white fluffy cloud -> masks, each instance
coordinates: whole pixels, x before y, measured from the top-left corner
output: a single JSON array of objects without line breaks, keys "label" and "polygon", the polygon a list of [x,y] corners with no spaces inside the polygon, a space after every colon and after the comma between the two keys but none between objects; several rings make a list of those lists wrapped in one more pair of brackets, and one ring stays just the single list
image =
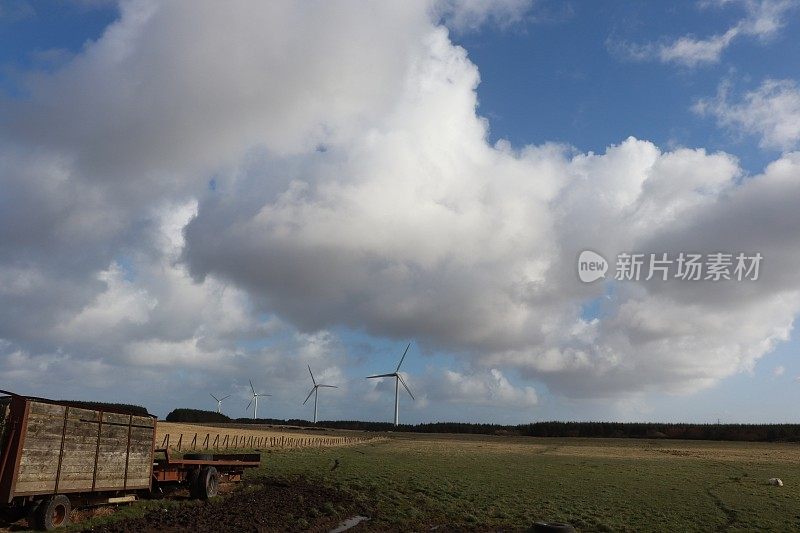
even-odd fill
[{"label": "white fluffy cloud", "polygon": [[460,404],[481,404],[522,409],[530,408],[538,404],[538,396],[534,388],[529,386],[521,387],[514,386],[498,368],[492,368],[485,372],[465,374],[450,370],[445,370],[439,374],[433,374],[423,381],[424,400],[440,402],[448,402]]},{"label": "white fluffy cloud", "polygon": [[698,101],[694,107],[695,112],[716,118],[719,124],[734,131],[757,135],[760,139],[760,146],[788,150],[797,148],[800,143],[800,87],[792,80],[775,80],[767,79],[758,88],[743,95],[739,101],[731,101],[730,92],[730,83],[722,83],[716,96]]},{"label": "white fluffy cloud", "polygon": [[447,25],[457,31],[475,30],[488,22],[504,27],[521,21],[534,4],[533,0],[440,0],[434,4],[434,12],[440,15]]},{"label": "white fluffy cloud", "polygon": [[614,48],[628,58],[636,60],[648,60],[653,59],[666,63],[673,63],[690,67],[719,62],[723,52],[730,46],[733,41],[742,37],[753,37],[763,41],[775,36],[784,25],[785,17],[799,5],[796,0],[745,0],[741,1],[714,1],[700,3],[701,7],[722,7],[732,4],[740,5],[745,10],[745,16],[724,32],[704,38],[688,35],[656,43],[639,44],[625,43],[615,43]]},{"label": "white fluffy cloud", "polygon": [[[478,71],[439,23],[435,4],[418,2],[359,4],[277,2],[239,9],[227,2],[123,2],[120,19],[62,68],[28,77],[28,98],[2,101],[0,228],[0,334],[4,369],[29,376],[37,368],[69,359],[107,373],[109,367],[134,368],[157,383],[178,364],[189,382],[207,384],[203,370],[243,384],[254,371],[269,374],[275,387],[305,393],[304,359],[320,361],[320,376],[339,381],[349,360],[332,332],[342,327],[393,338],[416,338],[425,349],[443,349],[462,358],[469,373],[446,372],[443,379],[462,397],[484,402],[535,404],[537,393],[527,385],[515,387],[504,377],[513,371],[571,396],[604,396],[651,390],[692,391],[748,368],[787,336],[800,306],[796,276],[800,153],[787,153],[759,175],[745,178],[734,156],[684,148],[665,152],[646,140],[628,138],[596,155],[554,144],[520,147],[487,143],[487,121],[476,114]],[[762,279],[751,284],[629,283],[606,295],[602,284],[581,285],[574,271],[578,252],[589,247],[611,257],[620,251],[762,251],[765,263]],[[603,298],[602,314],[586,318],[583,305]]]}]

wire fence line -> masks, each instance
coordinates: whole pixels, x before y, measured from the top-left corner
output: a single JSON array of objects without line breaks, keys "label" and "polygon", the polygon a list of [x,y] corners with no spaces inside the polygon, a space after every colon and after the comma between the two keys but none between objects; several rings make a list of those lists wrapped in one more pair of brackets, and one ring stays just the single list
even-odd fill
[{"label": "wire fence line", "polygon": [[170,433],[166,433],[161,444],[161,449],[173,449],[178,451],[189,450],[211,450],[273,448],[298,448],[342,446],[366,443],[374,441],[377,437],[356,437],[348,436],[316,437],[294,436],[262,436],[233,433],[229,434],[214,434],[213,438],[211,433],[178,434],[174,437]]}]

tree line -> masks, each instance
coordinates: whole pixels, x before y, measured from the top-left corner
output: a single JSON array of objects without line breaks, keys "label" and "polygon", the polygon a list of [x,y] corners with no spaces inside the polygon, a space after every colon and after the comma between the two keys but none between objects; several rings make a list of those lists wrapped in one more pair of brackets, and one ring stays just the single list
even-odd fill
[{"label": "tree line", "polygon": [[444,422],[394,425],[388,422],[348,421],[320,421],[315,425],[306,420],[266,418],[262,419],[242,418],[232,419],[225,415],[210,411],[191,409],[176,409],[167,416],[166,421],[194,423],[223,423],[274,425],[304,427],[323,427],[327,428],[379,432],[393,431],[427,433],[452,433],[509,436],[607,438],[638,438],[775,442],[779,441],[800,442],[800,424],[708,424],[674,423],[603,422],[574,422],[552,421],[515,425],[506,425],[479,423]]},{"label": "tree line", "polygon": [[58,402],[74,407],[76,407],[85,409],[122,412],[138,416],[148,416],[148,411],[145,407],[131,404],[86,401],[70,400],[61,400]]}]

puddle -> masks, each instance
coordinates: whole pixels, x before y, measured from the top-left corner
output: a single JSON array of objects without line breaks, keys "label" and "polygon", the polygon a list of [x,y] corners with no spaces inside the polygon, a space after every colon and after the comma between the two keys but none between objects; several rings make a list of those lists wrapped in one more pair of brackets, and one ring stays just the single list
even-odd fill
[{"label": "puddle", "polygon": [[369,517],[367,517],[358,515],[347,519],[342,522],[334,529],[329,532],[331,533],[340,533],[350,529],[354,527],[363,521],[369,520]]}]

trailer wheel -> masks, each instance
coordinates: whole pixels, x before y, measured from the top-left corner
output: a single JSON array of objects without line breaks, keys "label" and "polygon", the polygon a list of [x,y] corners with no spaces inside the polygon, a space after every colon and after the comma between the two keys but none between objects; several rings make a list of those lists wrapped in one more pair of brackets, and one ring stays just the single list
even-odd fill
[{"label": "trailer wheel", "polygon": [[71,504],[68,498],[64,495],[57,495],[41,502],[36,509],[35,514],[35,528],[48,531],[64,526],[68,523],[71,510]]},{"label": "trailer wheel", "polygon": [[211,466],[207,466],[202,468],[195,482],[195,491],[196,497],[204,500],[215,497],[218,493],[219,481],[219,475],[215,467]]}]

